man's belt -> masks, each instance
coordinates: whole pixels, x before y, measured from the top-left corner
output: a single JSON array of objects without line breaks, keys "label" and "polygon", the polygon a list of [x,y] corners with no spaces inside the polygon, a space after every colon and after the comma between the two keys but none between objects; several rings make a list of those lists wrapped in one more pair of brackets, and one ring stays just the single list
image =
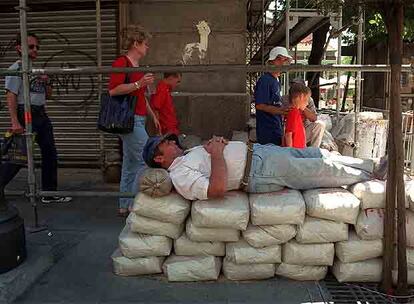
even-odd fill
[{"label": "man's belt", "polygon": [[249,140],[247,143],[247,149],[246,164],[245,166],[243,178],[241,184],[240,189],[246,192],[248,191],[248,186],[249,178],[251,167],[253,152],[253,143]]}]

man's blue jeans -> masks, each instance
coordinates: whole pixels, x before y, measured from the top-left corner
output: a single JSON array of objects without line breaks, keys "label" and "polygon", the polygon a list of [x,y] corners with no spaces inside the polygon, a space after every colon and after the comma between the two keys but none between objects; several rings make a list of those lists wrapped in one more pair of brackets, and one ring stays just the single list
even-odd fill
[{"label": "man's blue jeans", "polygon": [[370,160],[365,160],[349,157],[336,155],[322,149],[316,148],[310,148],[300,149],[280,147],[272,144],[266,145],[255,144],[253,148],[253,152],[251,168],[249,178],[249,185],[248,192],[253,193],[260,193],[278,191],[285,187],[303,190],[322,187],[338,187],[352,184],[370,179],[370,174],[373,170],[373,162]]},{"label": "man's blue jeans", "polygon": [[[138,185],[140,176],[147,167],[142,156],[143,149],[148,138],[148,135],[145,128],[146,117],[135,115],[133,132],[121,136],[123,143],[123,157],[120,190],[122,192],[131,192],[136,194],[139,190]],[[133,198],[119,198],[119,208],[127,209],[133,205]]]}]

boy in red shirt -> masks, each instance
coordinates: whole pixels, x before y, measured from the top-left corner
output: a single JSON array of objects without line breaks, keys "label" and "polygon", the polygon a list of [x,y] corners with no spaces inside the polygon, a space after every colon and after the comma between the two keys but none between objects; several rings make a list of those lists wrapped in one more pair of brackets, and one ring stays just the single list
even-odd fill
[{"label": "boy in red shirt", "polygon": [[307,107],[311,91],[308,87],[302,84],[296,83],[290,87],[289,94],[290,103],[291,107],[288,114],[286,119],[285,130],[284,142],[286,147],[301,148],[306,148],[306,136],[305,129],[303,123],[302,111]]},{"label": "boy in red shirt", "polygon": [[171,91],[175,89],[179,85],[181,81],[181,74],[177,72],[171,73],[164,73],[164,78],[158,83],[157,88],[155,93],[151,99],[151,107],[154,111],[159,121],[161,128],[161,134],[171,133],[179,135],[178,122],[176,115],[175,108],[171,94]]}]

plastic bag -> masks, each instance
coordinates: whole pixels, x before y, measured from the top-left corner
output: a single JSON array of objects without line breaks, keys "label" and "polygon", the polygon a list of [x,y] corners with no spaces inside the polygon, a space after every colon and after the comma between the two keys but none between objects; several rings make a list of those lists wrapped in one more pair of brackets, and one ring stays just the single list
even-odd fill
[{"label": "plastic bag", "polygon": [[386,182],[379,180],[371,180],[365,182],[357,183],[350,187],[350,191],[361,201],[361,209],[368,209],[373,208],[377,209],[385,207],[386,191]]}]

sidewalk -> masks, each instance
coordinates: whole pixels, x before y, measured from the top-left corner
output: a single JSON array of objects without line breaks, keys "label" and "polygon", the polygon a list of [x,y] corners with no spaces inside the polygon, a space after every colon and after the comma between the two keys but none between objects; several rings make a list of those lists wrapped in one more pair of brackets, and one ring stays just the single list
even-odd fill
[{"label": "sidewalk", "polygon": [[[42,246],[49,243],[54,259],[54,265],[50,270],[38,278],[34,284],[21,296],[17,299],[16,303],[123,303],[134,302],[157,303],[161,302],[172,303],[239,303],[308,303],[323,302],[328,296],[323,283],[311,282],[299,282],[278,278],[264,281],[232,282],[222,279],[217,282],[197,283],[168,283],[163,276],[129,277],[121,277],[113,275],[110,256],[117,246],[117,237],[123,226],[124,219],[116,217],[117,198],[75,198],[71,204],[62,205],[39,206],[39,219],[48,225],[48,231],[27,235],[28,242]],[[103,185],[99,170],[79,169],[60,169],[60,182],[62,190],[82,190],[117,191],[117,185]],[[33,212],[27,200],[12,198],[10,202],[16,204],[27,226],[32,224]],[[25,189],[25,175],[23,171],[7,190]]]}]

